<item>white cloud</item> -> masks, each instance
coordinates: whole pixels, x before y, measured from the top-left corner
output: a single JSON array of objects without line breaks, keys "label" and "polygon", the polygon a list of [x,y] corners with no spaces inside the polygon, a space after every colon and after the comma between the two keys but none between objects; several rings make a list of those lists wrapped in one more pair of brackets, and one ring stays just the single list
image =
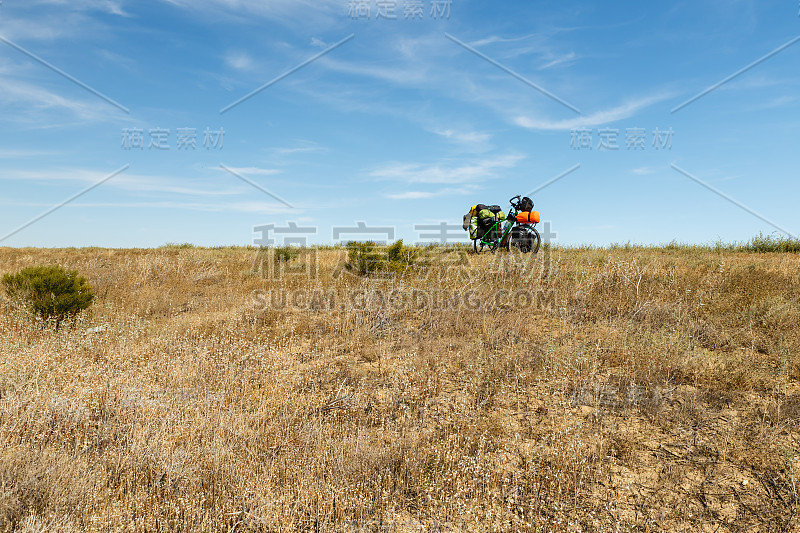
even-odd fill
[{"label": "white cloud", "polygon": [[0,34],[8,39],[13,40],[25,39],[28,40],[53,40],[67,33],[72,25],[65,25],[62,20],[59,25],[54,17],[44,17],[40,20],[36,21],[32,20],[26,20],[16,17],[5,16],[0,19]]},{"label": "white cloud", "polygon": [[[344,110],[393,116],[421,124],[427,129],[453,141],[476,144],[487,142],[488,138],[467,138],[468,132],[459,140],[459,128],[432,121],[431,103],[420,106],[400,105],[395,101],[383,96],[396,89],[411,88],[427,91],[432,102],[437,97],[487,108],[512,123],[516,116],[531,109],[531,102],[541,101],[542,96],[520,83],[500,86],[497,81],[511,77],[498,70],[488,70],[486,76],[476,76],[473,69],[458,68],[460,64],[474,65],[474,59],[462,49],[435,32],[414,37],[387,34],[380,48],[387,47],[395,51],[388,60],[385,54],[379,57],[354,59],[351,54],[335,53],[320,59],[315,66],[335,74],[335,84],[325,88],[324,83],[298,84],[293,88],[302,94]],[[379,82],[370,84],[350,84],[341,74],[370,78]],[[545,50],[538,50],[537,54],[550,63],[558,58]]]},{"label": "white cloud", "polygon": [[28,123],[37,121],[40,116],[46,117],[48,124],[52,125],[54,121],[53,110],[61,110],[68,111],[77,118],[86,121],[106,121],[110,119],[121,119],[121,113],[114,113],[111,105],[99,99],[85,100],[76,100],[65,97],[29,83],[0,76],[0,105],[6,105],[14,108],[14,113],[6,111],[4,118]]},{"label": "white cloud", "polygon": [[380,179],[398,181],[409,183],[424,183],[433,184],[438,183],[461,184],[475,184],[498,176],[500,170],[514,167],[524,156],[514,154],[494,157],[476,161],[468,164],[457,165],[406,163],[393,163],[372,171],[369,175]]},{"label": "white cloud", "polygon": [[93,18],[91,12],[100,12],[126,17],[130,16],[122,9],[122,0],[27,0],[23,2],[0,4],[2,11],[0,18],[0,35],[11,40],[37,40],[48,41],[67,36],[97,34],[100,29],[106,27],[99,19]]},{"label": "white cloud", "polygon": [[476,47],[498,43],[504,43],[517,42],[529,39],[537,36],[537,34],[529,34],[520,37],[508,38],[497,36],[492,36],[475,41],[471,43],[470,42],[471,46]]},{"label": "white cloud", "polygon": [[[364,62],[359,63],[340,60],[330,56],[326,56],[318,62],[333,72],[373,78],[403,86],[418,86],[428,84],[431,80],[427,65],[420,63],[408,63],[404,65],[393,64],[389,66],[370,65]],[[385,65],[385,61],[380,62]]]},{"label": "white cloud", "polygon": [[339,14],[344,19],[347,15],[347,4],[341,0],[173,0],[161,0],[166,2],[212,18],[226,17],[243,19],[255,16],[286,22],[300,23],[305,25],[322,20],[332,21],[333,15]]},{"label": "white cloud", "polygon": [[107,11],[112,14],[120,16],[129,16],[129,14],[124,11],[121,5],[121,1],[105,0],[103,3]]},{"label": "white cloud", "polygon": [[570,53],[557,57],[551,60],[539,68],[539,70],[544,70],[556,66],[572,62],[576,60],[578,55],[571,51]]},{"label": "white cloud", "polygon": [[371,78],[405,87],[433,87],[453,82],[452,70],[442,66],[450,63],[450,58],[463,52],[439,33],[431,33],[413,37],[387,32],[370,47],[374,50],[388,49],[370,59],[364,57],[348,60],[343,58],[352,55],[341,53],[334,53],[326,56],[318,62],[321,66],[333,72]]},{"label": "white cloud", "polygon": [[[113,188],[142,193],[153,192],[168,193],[192,196],[231,196],[242,194],[247,185],[243,184],[223,189],[210,187],[206,189],[198,187],[186,187],[181,181],[171,177],[133,174],[126,171],[103,183],[100,188]],[[97,183],[108,177],[109,172],[90,169],[72,168],[52,168],[45,170],[8,170],[0,175],[0,179],[13,181],[42,182],[56,183],[61,182],[77,182],[79,187]],[[199,183],[197,178],[184,180],[194,184]]]},{"label": "white cloud", "polygon": [[[281,172],[280,170],[274,169],[268,169],[256,167],[226,167],[229,169],[237,173],[241,174],[245,176],[252,175],[273,175]],[[217,169],[221,171],[225,171],[225,169],[219,168]]]},{"label": "white cloud", "polygon": [[598,111],[590,115],[554,121],[542,118],[533,118],[526,116],[518,116],[513,119],[514,123],[522,127],[530,129],[556,131],[570,130],[578,128],[589,127],[608,124],[634,116],[640,111],[650,106],[668,99],[672,96],[666,93],[654,96],[638,99],[630,100],[620,105],[610,109]]},{"label": "white cloud", "polygon": [[230,67],[237,70],[251,70],[254,65],[253,59],[245,52],[229,52],[225,57],[225,63]]},{"label": "white cloud", "polygon": [[63,6],[72,11],[89,11],[94,10],[122,16],[129,16],[122,8],[123,0],[28,0],[28,5],[38,5]]},{"label": "white cloud", "polygon": [[195,187],[185,187],[175,180],[156,176],[150,176],[131,174],[132,175],[122,174],[106,182],[110,184],[126,190],[137,192],[155,192],[177,194],[191,196],[230,196],[241,194],[242,190],[241,188],[214,189],[210,188],[206,189]]},{"label": "white cloud", "polygon": [[434,192],[412,191],[407,192],[386,194],[385,197],[396,200],[407,200],[428,199],[438,195]]},{"label": "white cloud", "polygon": [[[210,212],[237,212],[270,214],[295,213],[303,211],[297,209],[293,209],[279,203],[261,202],[189,202],[167,201],[119,202],[82,202],[76,201],[65,205],[64,208],[113,208],[146,209],[150,208],[163,209],[175,209]],[[53,205],[41,202],[34,202],[0,201],[0,205],[49,208]]]},{"label": "white cloud", "polygon": [[637,175],[649,175],[655,173],[655,169],[651,167],[640,167],[633,169],[632,172]]},{"label": "white cloud", "polygon": [[494,59],[506,60],[530,55],[539,56],[545,64],[538,69],[542,70],[577,59],[577,55],[573,52],[565,53],[553,52],[551,41],[552,35],[564,30],[551,28],[549,31],[509,38],[497,36],[492,36],[475,41],[471,45],[477,48],[499,43],[506,46],[495,47],[490,53]]},{"label": "white cloud", "polygon": [[434,130],[433,132],[447,139],[467,144],[480,144],[489,142],[491,139],[491,135],[487,133],[482,133],[480,132],[449,129],[443,130]]},{"label": "white cloud", "polygon": [[776,109],[789,106],[795,103],[797,100],[796,96],[792,95],[783,95],[767,100],[759,100],[756,102],[742,106],[742,111],[756,111]]},{"label": "white cloud", "polygon": [[452,196],[473,194],[476,189],[476,186],[467,185],[457,188],[446,188],[435,191],[409,191],[397,193],[388,193],[383,196],[395,200],[418,200],[444,196]]},{"label": "white cloud", "polygon": [[287,155],[299,153],[322,152],[328,151],[328,149],[324,147],[320,146],[315,146],[311,145],[309,146],[291,147],[275,148],[274,151],[281,155]]},{"label": "white cloud", "polygon": [[64,152],[29,149],[19,149],[10,148],[6,149],[0,149],[0,159],[15,159],[30,158],[57,155],[61,154]]}]

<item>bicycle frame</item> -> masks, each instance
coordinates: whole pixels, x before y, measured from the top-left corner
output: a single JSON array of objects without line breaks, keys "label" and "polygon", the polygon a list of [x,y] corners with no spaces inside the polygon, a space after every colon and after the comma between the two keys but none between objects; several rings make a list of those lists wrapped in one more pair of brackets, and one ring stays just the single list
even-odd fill
[{"label": "bicycle frame", "polygon": [[482,237],[478,239],[480,243],[489,247],[493,251],[504,242],[511,231],[517,220],[508,218],[504,221],[495,222],[483,235],[491,235],[494,231],[503,222],[508,222],[499,239],[495,240],[494,239],[487,241]]}]

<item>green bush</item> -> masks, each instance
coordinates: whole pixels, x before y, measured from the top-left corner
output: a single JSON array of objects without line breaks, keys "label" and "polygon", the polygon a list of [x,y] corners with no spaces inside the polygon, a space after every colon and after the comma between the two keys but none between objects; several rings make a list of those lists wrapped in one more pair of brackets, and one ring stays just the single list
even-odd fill
[{"label": "green bush", "polygon": [[57,331],[63,321],[74,317],[79,313],[90,306],[94,298],[92,288],[87,282],[86,278],[79,276],[77,271],[68,271],[58,266],[39,266],[26,268],[16,274],[5,274],[2,279],[2,283],[8,296],[27,308],[30,312],[48,322],[53,322]]},{"label": "green bush", "polygon": [[283,262],[289,262],[298,257],[301,250],[300,248],[293,246],[282,246],[273,248],[274,256],[274,260],[276,264]]},{"label": "green bush", "polygon": [[163,245],[162,244],[161,248],[168,249],[193,249],[197,247],[191,243],[167,243]]},{"label": "green bush", "polygon": [[387,270],[398,272],[403,272],[418,263],[418,252],[415,248],[404,246],[402,240],[398,240],[393,244],[387,247],[385,254],[387,266]]},{"label": "green bush", "polygon": [[385,270],[385,258],[378,245],[370,240],[366,242],[351,242],[347,244],[348,258],[347,269],[362,275],[368,275]]},{"label": "green bush", "polygon": [[367,275],[394,272],[403,273],[418,263],[418,253],[416,249],[404,246],[402,239],[389,246],[381,246],[371,241],[363,242],[351,242],[347,244],[348,254],[347,269],[362,275]]},{"label": "green bush", "polygon": [[800,240],[791,237],[783,236],[765,235],[761,233],[757,236],[752,238],[744,247],[746,251],[761,253],[796,253],[800,252]]}]

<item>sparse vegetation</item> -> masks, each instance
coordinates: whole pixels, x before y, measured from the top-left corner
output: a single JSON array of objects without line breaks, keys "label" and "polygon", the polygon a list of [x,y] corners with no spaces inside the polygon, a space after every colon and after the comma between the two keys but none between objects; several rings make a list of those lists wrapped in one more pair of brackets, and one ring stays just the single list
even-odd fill
[{"label": "sparse vegetation", "polygon": [[282,246],[273,248],[274,258],[275,263],[285,262],[289,262],[295,259],[299,256],[301,250],[302,249],[294,246]]},{"label": "sparse vegetation", "polygon": [[191,243],[166,243],[160,248],[169,249],[190,249],[195,248],[195,245]]},{"label": "sparse vegetation", "polygon": [[[250,274],[258,249],[52,250],[0,249],[0,274],[44,263],[57,263],[84,273],[98,295],[91,317],[79,316],[78,327],[56,331],[31,324],[7,299],[0,299],[0,530],[5,531],[422,531],[798,531],[800,496],[800,267],[797,254],[672,246],[554,249],[548,254],[463,255],[458,249],[424,249],[429,265],[375,277],[344,269],[352,249],[321,249],[312,280],[291,273],[268,279]],[[458,311],[377,298],[357,307],[344,306],[350,293],[401,294],[474,291],[476,305]],[[253,306],[254,290],[294,291],[323,290],[326,305],[305,308]],[[548,290],[545,301],[521,307],[510,296],[520,290]]]},{"label": "sparse vegetation", "polygon": [[743,251],[750,251],[760,253],[800,253],[800,240],[785,236],[779,236],[759,234],[737,250]]},{"label": "sparse vegetation", "polygon": [[388,246],[379,245],[371,241],[363,242],[351,242],[347,244],[348,256],[347,268],[352,271],[364,276],[374,275],[380,273],[402,273],[418,264],[419,253],[417,249],[403,245],[402,239]]}]

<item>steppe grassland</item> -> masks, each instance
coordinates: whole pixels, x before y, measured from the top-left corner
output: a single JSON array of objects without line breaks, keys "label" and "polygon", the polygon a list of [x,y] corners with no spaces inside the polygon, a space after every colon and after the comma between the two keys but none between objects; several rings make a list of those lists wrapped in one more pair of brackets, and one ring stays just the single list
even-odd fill
[{"label": "steppe grassland", "polygon": [[[120,250],[94,249],[0,249],[0,274],[39,264],[58,264],[87,276],[97,295],[95,305],[73,325],[58,332],[36,323],[9,300],[0,297],[0,527],[7,531],[436,531],[792,530],[800,527],[797,515],[800,448],[800,259],[792,253],[761,254],[697,247],[554,249],[532,256],[502,253],[477,256],[460,250],[430,249],[431,263],[403,274],[362,277],[344,271],[345,250],[321,249],[315,255],[311,280],[289,262],[284,276],[269,275],[270,259],[249,248]],[[402,298],[414,294],[471,295],[466,307]],[[323,300],[301,299],[299,306],[270,305],[269,294],[324,294]]]}]

